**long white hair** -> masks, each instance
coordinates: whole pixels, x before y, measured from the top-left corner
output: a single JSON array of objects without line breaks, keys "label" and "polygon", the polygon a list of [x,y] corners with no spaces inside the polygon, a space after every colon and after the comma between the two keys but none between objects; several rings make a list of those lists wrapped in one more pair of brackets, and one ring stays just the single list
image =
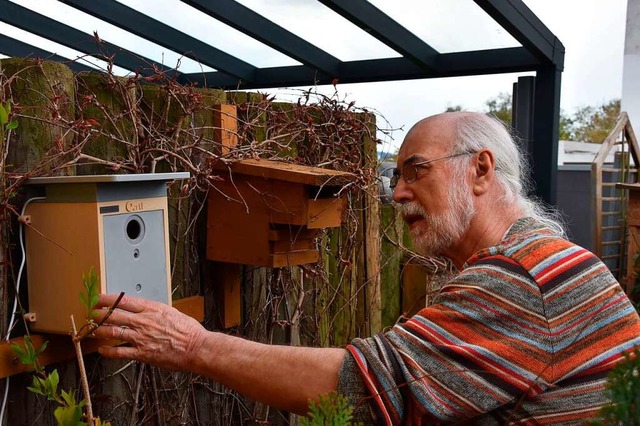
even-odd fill
[{"label": "long white hair", "polygon": [[[493,153],[495,161],[495,171],[497,179],[504,192],[501,198],[496,202],[515,205],[520,209],[524,216],[532,217],[539,221],[559,235],[566,236],[565,229],[560,212],[548,206],[530,195],[532,187],[529,177],[530,167],[522,152],[507,128],[500,120],[483,113],[453,113],[459,115],[455,120],[454,146],[450,152],[478,151],[484,148],[488,149]],[[456,158],[450,163],[459,177],[470,160],[467,156]]]}]

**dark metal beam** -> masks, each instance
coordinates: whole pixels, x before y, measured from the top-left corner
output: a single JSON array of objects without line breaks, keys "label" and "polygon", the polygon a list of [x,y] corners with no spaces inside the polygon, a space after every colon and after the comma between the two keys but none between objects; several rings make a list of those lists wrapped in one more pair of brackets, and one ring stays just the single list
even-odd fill
[{"label": "dark metal beam", "polygon": [[[462,76],[532,71],[538,66],[538,61],[525,49],[521,47],[445,54],[440,54],[436,61],[439,71],[425,70],[405,58],[393,58],[344,62],[341,66],[338,83],[354,83]],[[251,89],[320,84],[332,84],[332,78],[320,78],[309,68],[302,66],[289,66],[260,69],[256,71],[256,79],[252,82],[241,82],[222,73],[203,73],[183,74],[181,81],[185,83],[191,82],[206,87],[229,89]]]},{"label": "dark metal beam", "polygon": [[419,38],[366,0],[317,0],[372,35],[422,68],[433,70],[437,67],[434,62],[438,52]]},{"label": "dark metal beam", "polygon": [[557,188],[557,165],[559,130],[561,71],[552,64],[540,66],[536,74],[534,94],[534,113],[532,155],[533,162],[532,167],[532,177],[536,187],[535,192],[543,200],[552,205],[556,204]]},{"label": "dark metal beam", "polygon": [[441,54],[437,56],[436,63],[439,76],[444,77],[466,76],[531,71],[535,70],[540,62],[533,55],[524,48],[520,47],[514,47],[512,48],[503,48]]},{"label": "dark metal beam", "polygon": [[256,67],[169,26],[146,15],[113,0],[88,1],[84,0],[58,0],[64,3],[118,27],[201,63],[245,81],[251,81]]},{"label": "dark metal beam", "polygon": [[474,0],[478,5],[513,36],[520,43],[544,63],[553,63],[561,72],[563,68],[565,49],[559,40],[521,0]]},{"label": "dark metal beam", "polygon": [[93,71],[99,71],[95,69],[81,64],[75,61],[55,54],[7,36],[0,34],[0,53],[1,53],[7,56],[21,58],[37,58],[45,60],[50,60],[60,62],[65,64],[72,70],[76,72]]},{"label": "dark metal beam", "polygon": [[527,162],[532,156],[532,147],[534,139],[533,129],[534,117],[535,81],[535,77],[531,76],[518,77],[517,83],[513,83],[512,108],[512,113],[511,124],[512,130],[517,138],[517,141],[525,155]]},{"label": "dark metal beam", "polygon": [[112,58],[114,64],[121,67],[133,71],[135,70],[146,76],[154,73],[154,67],[160,71],[170,71],[170,68],[105,41],[97,42],[95,37],[56,21],[48,17],[32,11],[7,0],[0,0],[0,20],[6,23],[55,42],[97,58],[107,61]]},{"label": "dark metal beam", "polygon": [[323,72],[329,77],[337,77],[340,60],[269,20],[257,13],[233,0],[181,0],[185,3],[228,25],[313,69]]}]

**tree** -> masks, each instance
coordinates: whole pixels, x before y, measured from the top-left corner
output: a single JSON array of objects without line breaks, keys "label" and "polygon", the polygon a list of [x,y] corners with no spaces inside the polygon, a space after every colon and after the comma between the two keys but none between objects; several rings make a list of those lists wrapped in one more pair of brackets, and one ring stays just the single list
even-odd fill
[{"label": "tree", "polygon": [[[602,143],[616,124],[620,114],[620,99],[614,99],[597,107],[588,106],[580,108],[572,115],[567,115],[564,111],[560,111],[559,126],[559,140],[580,141],[594,143]],[[502,91],[500,94],[485,101],[485,112],[494,116],[510,126],[512,118],[512,95]],[[446,112],[463,110],[462,105],[447,106]]]},{"label": "tree", "polygon": [[607,103],[603,104],[598,107],[586,106],[577,110],[569,127],[570,131],[569,134],[571,140],[595,143],[602,143],[615,125],[620,114],[620,99],[613,99]]},{"label": "tree", "polygon": [[560,113],[559,124],[559,140],[572,140],[572,136],[571,129],[573,125],[574,121],[571,117],[567,116],[562,109]]},{"label": "tree", "polygon": [[512,95],[506,92],[501,92],[498,96],[491,98],[485,102],[486,110],[487,113],[492,115],[504,122],[506,125],[510,126],[512,121]]},{"label": "tree", "polygon": [[446,108],[445,112],[458,112],[463,110],[463,108],[462,106],[458,104],[459,105],[451,106],[451,105]]}]

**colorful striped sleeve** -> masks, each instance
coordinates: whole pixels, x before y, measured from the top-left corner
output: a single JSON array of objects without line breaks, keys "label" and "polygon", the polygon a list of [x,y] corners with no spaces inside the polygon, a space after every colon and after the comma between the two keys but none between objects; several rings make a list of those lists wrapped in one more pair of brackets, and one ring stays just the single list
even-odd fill
[{"label": "colorful striped sleeve", "polygon": [[541,299],[529,295],[538,293],[536,284],[521,266],[507,258],[495,255],[470,267],[444,287],[437,304],[428,307],[402,325],[398,325],[388,332],[369,339],[357,339],[348,347],[360,368],[365,382],[376,403],[379,418],[385,418],[387,424],[399,424],[408,421],[408,416],[431,419],[433,423],[472,418],[509,403],[524,394],[538,394],[548,387],[545,377],[545,371],[551,362],[551,347]]}]

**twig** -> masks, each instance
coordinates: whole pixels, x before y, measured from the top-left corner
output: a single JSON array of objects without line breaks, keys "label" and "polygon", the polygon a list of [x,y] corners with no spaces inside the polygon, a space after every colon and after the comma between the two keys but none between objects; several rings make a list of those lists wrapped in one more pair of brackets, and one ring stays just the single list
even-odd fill
[{"label": "twig", "polygon": [[77,332],[73,314],[70,317],[72,329],[72,339],[73,341],[81,377],[83,392],[86,402],[86,410],[87,424],[90,426],[94,426],[94,420],[89,386],[81,347],[81,340],[77,338]]},{"label": "twig", "polygon": [[116,300],[113,305],[110,306],[107,312],[103,318],[98,323],[92,322],[85,323],[80,329],[80,332],[73,339],[81,340],[83,339],[92,333],[108,319],[120,302],[125,293],[121,292]]},{"label": "twig", "polygon": [[53,240],[49,238],[36,228],[30,223],[29,219],[26,218],[22,216],[18,216],[18,221],[22,223],[25,226],[29,228],[41,236],[41,237],[55,245],[73,257],[73,253],[68,250],[60,244]]},{"label": "twig", "polygon": [[151,383],[153,395],[154,414],[156,415],[157,424],[160,426],[164,426],[164,421],[162,417],[162,412],[160,408],[160,404],[159,400],[158,391],[155,374],[155,368],[150,368]]},{"label": "twig", "polygon": [[136,420],[138,408],[139,400],[141,385],[144,375],[145,367],[146,364],[140,362],[140,369],[138,373],[137,381],[134,396],[133,406],[131,416],[130,424],[133,425],[137,424]]}]

